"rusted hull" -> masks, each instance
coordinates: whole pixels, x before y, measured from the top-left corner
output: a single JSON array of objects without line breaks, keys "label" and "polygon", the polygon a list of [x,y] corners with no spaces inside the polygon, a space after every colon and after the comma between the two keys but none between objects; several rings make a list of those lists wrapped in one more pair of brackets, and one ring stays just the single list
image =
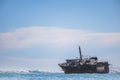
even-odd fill
[{"label": "rusted hull", "polygon": [[59,65],[62,69],[64,72],[64,73],[68,74],[73,73],[109,73],[109,68],[106,64],[104,67],[104,69],[100,69],[98,70],[96,65],[91,66],[91,65],[77,66],[65,66]]}]

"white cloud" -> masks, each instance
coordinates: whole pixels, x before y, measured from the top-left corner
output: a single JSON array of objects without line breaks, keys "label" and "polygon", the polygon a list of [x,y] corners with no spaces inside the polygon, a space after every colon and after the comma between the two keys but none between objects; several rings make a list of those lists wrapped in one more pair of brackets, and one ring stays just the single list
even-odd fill
[{"label": "white cloud", "polygon": [[72,43],[77,44],[95,44],[99,45],[110,46],[119,45],[120,43],[120,33],[103,33],[93,32],[85,30],[69,29],[65,28],[49,27],[45,27],[33,26],[35,27],[19,28],[12,32],[6,32],[0,33],[0,48],[24,48],[36,45],[45,45],[43,44],[48,45],[52,44],[55,45],[63,45],[74,44]]}]

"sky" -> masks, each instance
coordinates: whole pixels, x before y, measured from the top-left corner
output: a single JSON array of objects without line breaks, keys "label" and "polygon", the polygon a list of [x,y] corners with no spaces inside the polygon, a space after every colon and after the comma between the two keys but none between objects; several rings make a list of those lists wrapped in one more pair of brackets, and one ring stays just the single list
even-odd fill
[{"label": "sky", "polygon": [[118,0],[0,0],[0,66],[0,70],[42,70],[59,71],[61,70],[58,65],[60,63],[65,62],[66,59],[79,58],[79,54],[78,47],[80,44],[82,52],[83,56],[96,56],[98,57],[100,61],[109,61],[110,65],[114,67],[120,67],[120,12],[120,1]]}]

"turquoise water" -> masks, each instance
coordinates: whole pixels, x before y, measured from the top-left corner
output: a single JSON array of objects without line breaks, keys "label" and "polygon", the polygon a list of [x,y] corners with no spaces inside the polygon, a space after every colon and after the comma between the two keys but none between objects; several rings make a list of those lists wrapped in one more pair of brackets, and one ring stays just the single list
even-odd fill
[{"label": "turquoise water", "polygon": [[12,72],[0,72],[0,80],[120,80],[120,73],[115,73],[101,74],[94,74],[96,73],[90,74],[85,73],[87,74],[68,74],[53,72],[55,73],[50,72],[46,72],[34,71],[28,72],[30,71],[26,72],[14,72],[10,71]]}]

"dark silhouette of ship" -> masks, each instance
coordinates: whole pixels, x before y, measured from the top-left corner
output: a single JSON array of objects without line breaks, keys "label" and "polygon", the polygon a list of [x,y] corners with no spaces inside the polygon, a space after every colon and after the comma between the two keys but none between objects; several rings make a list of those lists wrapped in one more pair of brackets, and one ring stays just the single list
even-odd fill
[{"label": "dark silhouette of ship", "polygon": [[67,59],[65,63],[58,64],[62,69],[64,72],[64,73],[68,74],[66,73],[109,73],[109,65],[107,61],[102,62],[98,61],[98,58],[96,57],[83,58],[81,53],[81,49],[79,45],[79,49],[80,57],[79,59]]}]

